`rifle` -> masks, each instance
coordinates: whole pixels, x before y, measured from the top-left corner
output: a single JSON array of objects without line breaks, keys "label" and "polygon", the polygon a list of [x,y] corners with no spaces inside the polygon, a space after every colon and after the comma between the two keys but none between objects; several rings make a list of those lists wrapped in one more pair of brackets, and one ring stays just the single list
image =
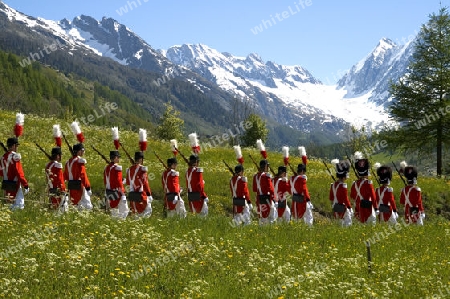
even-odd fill
[{"label": "rifle", "polygon": [[49,160],[52,160],[51,154],[50,156],[37,142],[34,142],[37,147],[44,153]]},{"label": "rifle", "polygon": [[322,160],[322,161],[325,166],[327,170],[334,182],[336,182],[336,179],[333,175],[328,166],[324,160]]},{"label": "rifle", "polygon": [[290,163],[288,163],[289,166],[291,170],[295,176],[298,175],[296,171],[294,169]]},{"label": "rifle", "polygon": [[381,184],[377,175],[373,170],[373,167],[371,167],[371,170],[375,177],[375,179],[378,184],[378,186],[381,186]]},{"label": "rifle", "polygon": [[189,160],[180,152],[178,148],[174,147],[174,148],[181,156],[185,162],[189,165]]},{"label": "rifle", "polygon": [[163,161],[156,152],[157,151],[153,151],[155,155],[159,161],[163,166],[165,169],[169,169],[169,168]]},{"label": "rifle", "polygon": [[101,152],[92,145],[91,144],[92,149],[99,154],[108,165],[110,162]]},{"label": "rifle", "polygon": [[68,141],[64,133],[62,133],[63,138],[65,142],[69,149],[69,153],[70,152],[73,157],[74,155],[73,149],[72,147]]},{"label": "rifle", "polygon": [[135,164],[135,161],[134,160],[130,155],[121,142],[119,142],[120,145],[129,159],[129,160],[131,164]]},{"label": "rifle", "polygon": [[6,153],[7,151],[8,153],[8,150],[5,145],[1,142],[0,141],[0,145]]},{"label": "rifle", "polygon": [[225,165],[232,174],[232,175],[236,175],[235,174],[232,168],[227,164],[225,160],[222,160]]},{"label": "rifle", "polygon": [[396,166],[396,165],[392,160],[392,163],[395,169],[399,175],[403,182],[406,187],[407,185],[407,184],[404,179],[400,172]]},{"label": "rifle", "polygon": [[353,162],[347,152],[346,155],[350,162],[352,168],[354,172],[357,179],[359,179],[359,176],[357,171],[356,170]]},{"label": "rifle", "polygon": [[249,156],[256,167],[259,172],[259,166],[258,165],[251,154],[249,154]]}]

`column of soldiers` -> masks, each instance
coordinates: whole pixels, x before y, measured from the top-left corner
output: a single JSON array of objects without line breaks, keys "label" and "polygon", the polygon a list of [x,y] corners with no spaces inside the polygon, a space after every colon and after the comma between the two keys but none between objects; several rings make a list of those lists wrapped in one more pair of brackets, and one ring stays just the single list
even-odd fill
[{"label": "column of soldiers", "polygon": [[[368,160],[355,153],[354,169],[357,179],[351,184],[350,197],[354,205],[349,200],[346,180],[349,176],[351,164],[348,160],[334,160],[337,179],[330,187],[329,198],[332,203],[334,218],[341,219],[343,227],[351,225],[353,216],[362,223],[388,222],[395,224],[398,218],[397,209],[390,181],[392,180],[392,169],[388,166],[378,166],[376,172],[381,186],[374,188],[372,181],[368,179],[370,164]],[[296,172],[288,178],[286,165],[278,167],[278,171],[273,178],[269,172],[270,164],[266,157],[259,162],[258,171],[252,178],[252,189],[256,196],[256,211],[260,224],[303,220],[308,226],[313,224],[313,207],[307,186],[306,166],[307,162],[305,147],[299,147],[303,162],[298,164]],[[110,151],[110,158],[104,170],[104,178],[106,206],[113,217],[123,219],[127,217],[130,211],[138,217],[149,217],[152,213],[152,193],[148,182],[147,167],[143,166],[144,150],[135,152],[133,164],[126,172],[126,178],[122,177],[122,168],[119,164],[121,155],[118,150]],[[71,148],[72,157],[63,165],[61,146],[54,147],[45,167],[48,185],[49,200],[52,208],[65,212],[70,204],[81,210],[92,210],[93,206],[90,198],[92,194],[91,187],[85,167],[86,161],[83,157],[86,148],[80,141]],[[24,209],[24,196],[30,191],[22,167],[20,154],[16,152],[20,144],[17,136],[7,139],[6,153],[0,159],[0,173],[3,178],[2,187],[6,199],[12,203],[11,209]],[[187,159],[183,157],[189,164],[185,175],[189,208],[191,212],[204,216],[208,214],[208,197],[204,191],[203,169],[199,167],[200,159],[197,151]],[[247,179],[244,175],[243,160],[234,169],[230,183],[233,211],[233,221],[237,224],[250,224],[253,208]],[[417,185],[417,168],[402,163],[401,168],[406,181],[405,186],[401,191],[400,204],[405,205],[405,220],[409,223],[422,224],[425,217],[420,189]],[[178,216],[184,218],[187,213],[181,194],[177,158],[167,158],[167,166],[162,175],[162,184],[164,192],[164,206],[168,217]],[[291,206],[286,205],[288,193],[292,198]],[[128,199],[123,185],[129,186]]]},{"label": "column of soldiers", "polygon": [[[376,163],[376,173],[380,187],[374,188],[372,181],[368,179],[370,166],[368,159],[364,158],[360,152],[355,152],[355,158],[354,169],[357,179],[351,184],[350,198],[354,201],[354,211],[349,200],[346,181],[349,175],[351,164],[348,160],[332,160],[332,164],[335,164],[337,180],[331,184],[329,195],[329,199],[332,203],[332,207],[335,218],[340,219],[343,226],[351,226],[353,215],[359,222],[364,223],[374,224],[378,221],[396,224],[398,218],[397,207],[395,201],[393,188],[389,186],[392,179],[392,168],[386,165],[382,166]],[[407,166],[405,162],[402,162],[399,174],[403,181],[402,172],[406,179],[405,186],[401,191],[400,196],[400,204],[405,205],[405,222],[422,225],[425,217],[421,194],[421,190],[417,185],[417,168],[413,166]]]}]

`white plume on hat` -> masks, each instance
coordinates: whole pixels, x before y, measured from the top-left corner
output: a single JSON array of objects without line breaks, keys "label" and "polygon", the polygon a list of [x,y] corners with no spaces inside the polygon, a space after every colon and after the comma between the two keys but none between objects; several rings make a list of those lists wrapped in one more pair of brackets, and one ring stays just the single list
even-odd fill
[{"label": "white plume on hat", "polygon": [[261,139],[259,139],[256,141],[256,145],[258,149],[258,150],[263,151],[265,151],[265,147]]},{"label": "white plume on hat", "polygon": [[282,149],[283,157],[285,158],[289,158],[289,147],[287,146],[283,146]]},{"label": "white plume on hat", "polygon": [[112,127],[111,129],[113,141],[114,143],[114,147],[115,145],[116,150],[119,149],[120,145],[119,138],[119,132],[118,127]]},{"label": "white plume on hat", "polygon": [[195,147],[198,146],[198,140],[197,135],[196,133],[192,133],[188,135],[189,141],[190,141],[190,145],[191,147]]},{"label": "white plume on hat", "polygon": [[382,166],[381,165],[379,162],[378,163],[377,161],[374,165],[374,168],[377,169]]},{"label": "white plume on hat", "polygon": [[241,164],[245,163],[244,162],[244,159],[242,154],[241,147],[238,145],[237,145],[233,146],[233,147],[236,157],[237,161]]},{"label": "white plume on hat", "polygon": [[80,127],[79,124],[79,122],[75,121],[73,122],[72,122],[70,126],[72,131],[74,135],[76,135],[77,140],[81,143],[84,141],[84,137]]},{"label": "white plume on hat", "polygon": [[176,139],[172,139],[170,140],[171,150],[173,151],[177,151],[178,146],[177,141]]},{"label": "white plume on hat", "polygon": [[146,151],[147,147],[147,133],[145,129],[140,128],[139,131],[139,145],[140,151]]},{"label": "white plume on hat", "polygon": [[59,124],[55,124],[54,126],[53,124],[53,130],[52,128],[53,134],[54,139],[55,137],[55,142],[57,146],[61,147],[62,143],[62,138],[61,140],[62,133]]},{"label": "white plume on hat", "polygon": [[53,137],[58,138],[56,137],[61,137],[62,135],[61,131],[60,126],[59,124],[55,124],[54,126],[53,124]]},{"label": "white plume on hat", "polygon": [[354,158],[357,160],[363,159],[363,155],[362,152],[358,151],[357,150],[354,154]]},{"label": "white plume on hat", "polygon": [[339,163],[339,159],[335,158],[337,159],[332,159],[331,162],[331,164],[335,165]]},{"label": "white plume on hat", "polygon": [[24,118],[24,114],[20,113],[17,113],[16,115],[16,119],[14,129],[14,133],[16,137],[18,137],[22,136],[23,132]]},{"label": "white plume on hat", "polygon": [[400,162],[400,167],[403,168],[407,167],[409,165],[405,162],[407,161],[404,161]]},{"label": "white plume on hat", "polygon": [[299,146],[298,149],[300,156],[306,156],[306,150],[304,146]]}]

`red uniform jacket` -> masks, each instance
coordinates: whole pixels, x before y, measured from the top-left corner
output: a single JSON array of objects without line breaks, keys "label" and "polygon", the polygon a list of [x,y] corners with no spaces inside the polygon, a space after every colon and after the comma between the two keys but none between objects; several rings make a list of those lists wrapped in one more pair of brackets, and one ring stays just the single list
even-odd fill
[{"label": "red uniform jacket", "polygon": [[400,200],[400,204],[405,205],[405,218],[408,223],[410,221],[415,223],[418,219],[418,214],[414,214],[414,209],[418,209],[418,212],[424,212],[423,203],[422,205],[421,189],[416,186],[408,185],[403,188],[401,194]]},{"label": "red uniform jacket", "polygon": [[381,212],[380,210],[380,220],[388,221],[391,216],[392,212],[397,210],[392,188],[390,187],[385,186],[381,186],[375,189],[376,196],[376,199],[378,203],[378,209],[380,209],[380,205],[382,205],[389,206],[390,212]]},{"label": "red uniform jacket", "polygon": [[133,212],[138,214],[142,213],[146,209],[148,202],[147,203],[148,196],[151,196],[151,190],[148,181],[147,171],[147,167],[136,164],[127,169],[126,183],[130,188],[130,192],[141,192],[141,196],[142,200],[141,202],[131,202],[130,206]]},{"label": "red uniform jacket", "polygon": [[[347,185],[346,183],[340,182],[338,181],[331,184],[329,196],[329,200],[333,202],[334,204],[338,203],[339,204],[345,205],[346,208],[349,209],[351,208],[351,204],[348,198]],[[342,219],[345,213],[345,212],[340,213],[334,212],[335,218],[339,218]]]},{"label": "red uniform jacket", "polygon": [[294,175],[296,176],[291,176],[290,181],[290,193],[292,196],[297,195],[303,195],[303,202],[292,201],[291,209],[292,217],[295,219],[301,218],[306,210],[306,201],[310,201],[310,197],[309,192],[307,186],[307,175]]},{"label": "red uniform jacket", "polygon": [[[56,161],[51,161],[46,164],[45,170],[47,177],[47,181],[48,187],[50,192],[57,191],[66,191],[63,173],[63,167],[61,163]],[[55,207],[59,207],[61,196],[50,196],[51,203]]]},{"label": "red uniform jacket", "polygon": [[201,200],[195,201],[189,201],[189,205],[191,212],[200,213],[203,206],[204,200],[207,196],[204,190],[203,169],[198,167],[190,166],[186,172],[186,184],[188,192],[200,192]]},{"label": "red uniform jacket", "polygon": [[[122,175],[122,166],[115,164],[112,162],[105,167],[104,171],[103,180],[106,190],[116,191],[116,195],[111,198],[106,199],[109,200],[109,204],[110,208],[117,208],[122,196],[125,194],[125,190],[123,186]],[[110,200],[115,197],[117,199]]]},{"label": "red uniform jacket", "polygon": [[[231,193],[233,198],[243,198],[246,200],[247,204],[252,204],[251,200],[250,195],[248,188],[247,178],[245,177],[237,176],[233,176],[230,181],[230,187]],[[243,213],[244,206],[233,205],[233,214],[239,213]]]},{"label": "red uniform jacket", "polygon": [[[259,172],[253,176],[253,192],[257,193],[256,205],[257,203],[259,217],[263,218],[267,218],[270,213],[270,205],[274,198],[274,192],[275,194],[274,188],[270,174],[265,172]],[[269,203],[260,203],[261,195],[269,196]]]},{"label": "red uniform jacket", "polygon": [[22,166],[21,161],[21,154],[11,151],[4,154],[1,159],[1,164],[0,168],[2,169],[2,174],[3,180],[14,181],[16,182],[17,186],[15,191],[6,191],[9,197],[15,198],[17,192],[21,184],[24,188],[28,188],[28,183],[25,177]]},{"label": "red uniform jacket", "polygon": [[165,193],[165,203],[168,210],[174,210],[176,205],[172,201],[168,200],[168,195],[171,196],[174,194],[179,196],[180,191],[179,178],[179,172],[172,169],[168,169],[163,172],[162,177],[162,183],[163,189]]},{"label": "red uniform jacket", "polygon": [[365,223],[370,215],[372,214],[372,208],[361,208],[361,200],[368,200],[372,202],[372,207],[378,210],[378,203],[376,199],[375,192],[371,180],[365,179],[360,179],[353,182],[351,189],[351,193],[350,195],[353,200],[355,200],[355,216],[361,221],[359,222]]},{"label": "red uniform jacket", "polygon": [[286,200],[286,193],[289,193],[291,188],[290,185],[290,181],[286,178],[274,178],[273,183],[274,185],[275,199],[278,203],[278,217],[282,217],[285,211],[287,203]]},{"label": "red uniform jacket", "polygon": [[69,190],[70,197],[74,205],[77,205],[79,201],[80,201],[84,191],[83,188],[90,188],[90,183],[85,168],[86,160],[80,157],[76,156],[71,158],[66,162],[64,172],[64,179],[68,181],[71,180],[81,180],[82,190]]}]

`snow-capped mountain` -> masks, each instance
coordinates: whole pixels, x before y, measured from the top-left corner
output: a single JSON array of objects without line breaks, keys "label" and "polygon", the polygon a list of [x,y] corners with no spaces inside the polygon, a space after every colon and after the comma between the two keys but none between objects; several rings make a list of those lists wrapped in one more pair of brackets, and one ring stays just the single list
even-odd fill
[{"label": "snow-capped mountain", "polygon": [[[339,119],[358,126],[363,125],[380,126],[388,122],[388,117],[384,109],[384,105],[371,100],[378,95],[374,93],[376,87],[380,90],[383,85],[387,87],[389,75],[382,70],[372,69],[373,74],[378,71],[378,81],[365,80],[365,72],[356,72],[354,78],[347,74],[344,78],[349,78],[348,85],[329,86],[324,85],[309,72],[300,66],[291,66],[279,65],[270,61],[265,62],[256,54],[251,54],[246,57],[236,57],[228,53],[221,53],[204,45],[183,45],[172,47],[162,53],[173,62],[186,67],[200,74],[205,78],[217,84],[222,88],[237,95],[251,100],[251,96],[257,94],[264,98],[275,101],[289,110],[293,117],[279,116],[289,124],[296,126],[296,122],[301,123],[313,119],[324,124],[333,123]],[[379,47],[375,50],[379,52],[378,64],[384,65],[394,65],[397,61],[394,56],[384,52],[390,48],[386,45],[386,49]],[[374,55],[368,55],[368,57],[359,63],[363,65],[359,69],[370,68],[370,62],[365,62]],[[264,114],[269,115],[273,112],[256,102]],[[370,83],[378,84],[371,88],[364,86]],[[379,92],[386,94],[385,90]]]},{"label": "snow-capped mountain", "polygon": [[365,97],[370,102],[380,106],[387,106],[390,102],[389,93],[388,93],[390,81],[394,81],[401,77],[406,71],[412,55],[414,47],[414,39],[403,45],[398,45],[389,39],[383,37],[371,53],[351,68],[337,83],[337,88],[347,91],[345,97],[350,98]]}]

